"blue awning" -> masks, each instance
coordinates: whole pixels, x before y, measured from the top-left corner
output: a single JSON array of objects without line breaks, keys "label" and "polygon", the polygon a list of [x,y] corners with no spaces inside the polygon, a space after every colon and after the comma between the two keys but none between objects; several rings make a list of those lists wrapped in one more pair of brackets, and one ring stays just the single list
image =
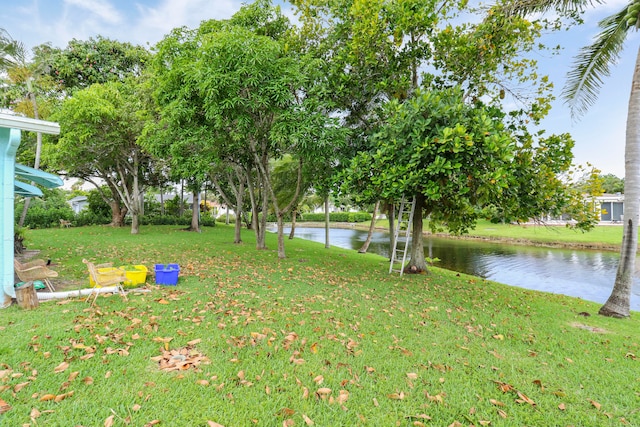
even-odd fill
[{"label": "blue awning", "polygon": [[55,175],[36,169],[16,163],[15,166],[15,175],[27,181],[31,181],[43,186],[46,188],[53,188],[58,187],[63,185],[63,180],[59,176]]},{"label": "blue awning", "polygon": [[63,185],[62,179],[56,175],[51,174],[46,172],[16,163],[15,166],[14,193],[26,197],[41,197],[43,194],[40,189],[30,184],[18,180],[17,178],[36,183],[46,188],[55,188]]},{"label": "blue awning", "polygon": [[28,197],[39,197],[43,196],[42,191],[38,188],[32,185],[28,184],[15,180],[14,181],[14,193],[21,196]]}]

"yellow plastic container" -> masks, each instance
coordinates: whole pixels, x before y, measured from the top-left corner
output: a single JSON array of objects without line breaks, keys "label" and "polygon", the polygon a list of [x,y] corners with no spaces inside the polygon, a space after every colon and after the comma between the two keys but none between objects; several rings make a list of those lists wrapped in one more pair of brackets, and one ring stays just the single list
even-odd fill
[{"label": "yellow plastic container", "polygon": [[[125,284],[128,285],[134,285],[143,284],[146,282],[146,278],[148,271],[147,267],[143,265],[135,265],[131,266],[122,266],[118,268],[125,270],[125,275],[128,280]],[[136,269],[134,270],[130,268]]]}]

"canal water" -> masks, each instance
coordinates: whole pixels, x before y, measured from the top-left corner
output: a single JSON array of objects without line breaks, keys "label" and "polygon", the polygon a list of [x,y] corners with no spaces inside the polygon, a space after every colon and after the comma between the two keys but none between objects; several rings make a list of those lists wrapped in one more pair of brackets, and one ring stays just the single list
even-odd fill
[{"label": "canal water", "polygon": [[[441,259],[436,265],[443,268],[484,278],[506,284],[524,288],[572,296],[604,304],[610,293],[614,282],[619,256],[618,252],[549,248],[514,245],[490,242],[427,237],[424,243],[426,256]],[[356,250],[361,247],[368,233],[361,229],[330,229],[330,245]],[[390,252],[388,233],[376,231],[368,251],[388,257]],[[295,237],[325,243],[325,228],[296,227]],[[640,276],[637,272],[632,292],[631,309],[640,312]]]}]

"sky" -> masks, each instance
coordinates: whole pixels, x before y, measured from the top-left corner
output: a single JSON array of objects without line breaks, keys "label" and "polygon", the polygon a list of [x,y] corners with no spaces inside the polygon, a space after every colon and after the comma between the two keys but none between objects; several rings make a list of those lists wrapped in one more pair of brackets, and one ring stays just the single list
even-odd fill
[{"label": "sky", "polygon": [[[204,19],[228,19],[247,1],[237,0],[0,0],[0,27],[29,48],[48,42],[57,47],[64,48],[71,39],[83,40],[100,35],[104,37],[146,46],[153,46],[174,28],[184,26],[195,29]],[[611,75],[605,79],[596,103],[577,121],[571,118],[569,110],[559,98],[567,74],[581,46],[588,45],[598,32],[597,23],[603,17],[616,12],[624,6],[626,0],[606,0],[605,4],[585,14],[585,25],[545,38],[549,43],[562,45],[563,49],[560,56],[541,55],[537,58],[540,66],[540,73],[549,75],[555,87],[556,100],[549,115],[541,125],[547,134],[570,133],[575,140],[574,163],[582,165],[591,164],[604,173],[624,177],[624,151],[627,110],[633,70],[640,37],[636,34],[629,37],[618,64],[613,67]],[[282,9],[290,18],[294,18],[290,8],[285,4]]]}]

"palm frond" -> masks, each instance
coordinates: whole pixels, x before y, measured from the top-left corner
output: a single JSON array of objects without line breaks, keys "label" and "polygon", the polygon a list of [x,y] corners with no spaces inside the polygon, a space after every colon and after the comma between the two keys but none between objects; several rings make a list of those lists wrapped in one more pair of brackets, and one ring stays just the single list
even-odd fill
[{"label": "palm frond", "polygon": [[14,64],[16,55],[19,55],[24,52],[24,47],[18,42],[12,38],[6,30],[0,28],[0,70],[6,69]]},{"label": "palm frond", "polygon": [[551,11],[555,11],[563,13],[571,13],[584,11],[588,7],[603,3],[603,0],[505,0],[501,7],[506,15],[524,16],[536,13],[543,13]]},{"label": "palm frond", "polygon": [[575,58],[574,66],[567,75],[567,81],[563,90],[562,97],[570,108],[572,117],[576,118],[582,115],[596,100],[604,78],[610,75],[610,68],[617,62],[623,49],[628,27],[624,19],[628,6],[625,6],[621,11],[602,20],[598,24],[601,31],[596,37],[595,41],[590,45],[583,47]]}]

